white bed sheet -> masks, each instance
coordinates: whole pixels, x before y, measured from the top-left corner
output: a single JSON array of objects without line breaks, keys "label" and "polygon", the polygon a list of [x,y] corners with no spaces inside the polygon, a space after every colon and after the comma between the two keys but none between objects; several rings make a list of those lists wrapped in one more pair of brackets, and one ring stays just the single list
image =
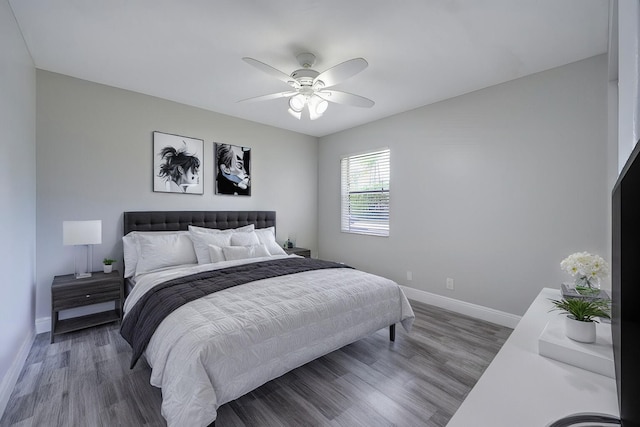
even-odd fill
[{"label": "white bed sheet", "polygon": [[[184,305],[169,315],[159,326],[147,346],[145,356],[152,369],[150,384],[163,389],[162,413],[170,426],[206,426],[215,420],[218,407],[297,367],[399,321],[408,332],[414,320],[413,311],[401,288],[393,281],[357,270],[343,268],[318,270],[261,280],[219,291]],[[245,263],[287,257],[280,256],[169,269],[137,277],[136,284],[125,303],[125,315],[140,297],[155,285],[183,275]]]}]

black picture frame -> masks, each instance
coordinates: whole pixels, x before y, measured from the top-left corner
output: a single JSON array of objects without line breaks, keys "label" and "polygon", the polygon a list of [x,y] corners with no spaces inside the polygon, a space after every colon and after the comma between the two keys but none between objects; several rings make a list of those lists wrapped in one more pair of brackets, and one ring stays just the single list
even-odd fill
[{"label": "black picture frame", "polygon": [[214,155],[215,167],[215,195],[224,195],[251,196],[251,189],[252,185],[251,176],[251,148],[236,145],[220,143],[215,143]]},{"label": "black picture frame", "polygon": [[204,140],[156,131],[153,131],[153,192],[188,194],[204,194],[204,187],[203,178]]}]

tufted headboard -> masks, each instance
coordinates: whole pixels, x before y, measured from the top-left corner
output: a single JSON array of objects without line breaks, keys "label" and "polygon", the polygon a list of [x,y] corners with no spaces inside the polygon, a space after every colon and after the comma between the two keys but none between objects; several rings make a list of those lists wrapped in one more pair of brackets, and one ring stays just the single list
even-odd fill
[{"label": "tufted headboard", "polygon": [[228,229],[253,224],[258,228],[264,228],[276,225],[276,211],[142,211],[140,212],[124,212],[124,236],[132,231],[172,231],[187,230],[189,225],[209,228]]},{"label": "tufted headboard", "polygon": [[[124,235],[134,231],[173,231],[188,230],[189,225],[209,228],[228,229],[253,224],[258,228],[267,228],[276,225],[276,211],[136,211],[134,212],[124,212],[123,223]],[[133,284],[128,278],[126,284],[126,296],[131,291]]]}]

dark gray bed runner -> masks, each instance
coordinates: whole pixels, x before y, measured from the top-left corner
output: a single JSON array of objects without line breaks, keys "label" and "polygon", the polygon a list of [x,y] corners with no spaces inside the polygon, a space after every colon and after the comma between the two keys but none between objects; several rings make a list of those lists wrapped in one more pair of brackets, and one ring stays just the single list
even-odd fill
[{"label": "dark gray bed runner", "polygon": [[122,323],[120,333],[131,346],[133,351],[130,368],[134,367],[137,361],[144,351],[155,330],[166,316],[184,304],[212,293],[235,286],[259,280],[307,271],[332,268],[351,268],[342,264],[328,261],[306,258],[286,258],[254,263],[194,274],[165,282],[156,286],[145,294],[126,315]]}]

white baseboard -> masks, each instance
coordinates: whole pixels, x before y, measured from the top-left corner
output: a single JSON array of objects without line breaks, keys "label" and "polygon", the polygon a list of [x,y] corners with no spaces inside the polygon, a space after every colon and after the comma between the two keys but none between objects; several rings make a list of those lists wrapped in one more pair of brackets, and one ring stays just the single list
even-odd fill
[{"label": "white baseboard", "polygon": [[25,362],[35,339],[35,334],[32,330],[24,340],[12,364],[0,384],[0,419],[3,415],[7,404],[14,389]]},{"label": "white baseboard", "polygon": [[40,318],[36,319],[35,324],[35,328],[36,334],[44,333],[46,332],[50,332],[51,328],[51,317],[42,317],[44,318]]},{"label": "white baseboard", "polygon": [[482,320],[511,328],[515,328],[522,317],[490,308],[462,301],[401,285],[402,288],[407,298],[442,308]]}]

